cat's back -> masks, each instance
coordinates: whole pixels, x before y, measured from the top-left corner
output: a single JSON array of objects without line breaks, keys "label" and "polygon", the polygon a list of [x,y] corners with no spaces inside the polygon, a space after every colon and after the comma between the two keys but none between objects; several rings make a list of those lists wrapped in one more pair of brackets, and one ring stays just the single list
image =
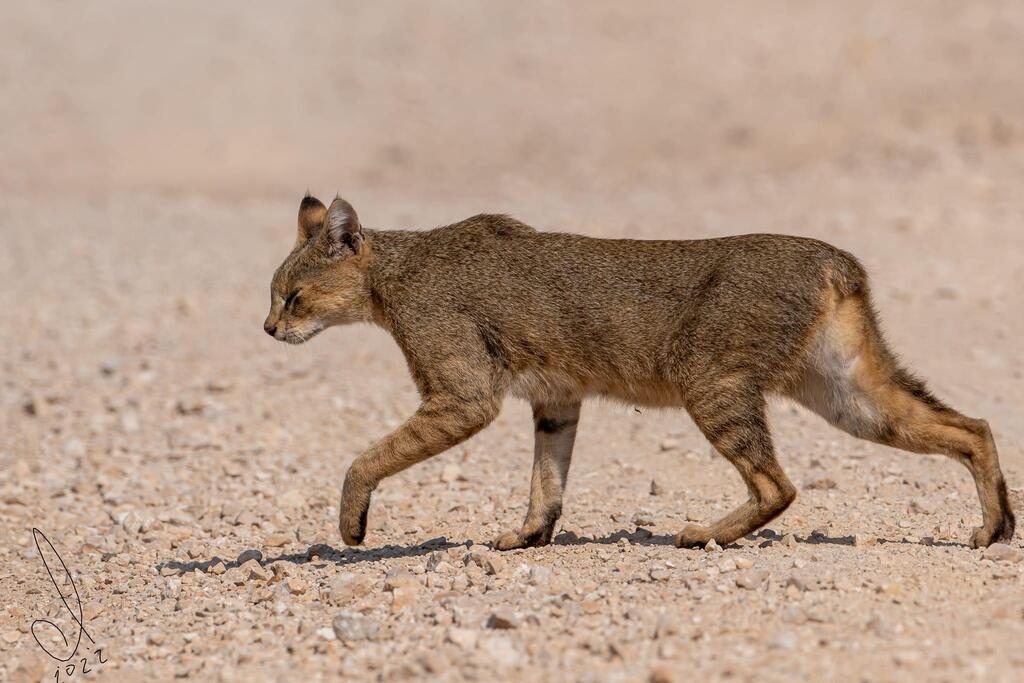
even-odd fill
[{"label": "cat's back", "polygon": [[450,246],[461,244],[471,245],[478,248],[484,246],[499,247],[504,240],[528,240],[536,238],[540,233],[535,229],[507,214],[478,214],[453,224],[435,228],[424,233],[429,241]]},{"label": "cat's back", "polygon": [[824,242],[811,238],[766,234],[751,234],[709,239],[671,240],[608,239],[566,233],[539,231],[506,214],[480,214],[453,224],[417,233],[414,247],[406,250],[403,273],[408,284],[416,283],[435,291],[450,291],[465,301],[514,301],[546,308],[554,304],[595,309],[602,306],[612,291],[620,302],[646,307],[654,303],[680,302],[687,305],[714,293],[742,308],[753,300],[811,298],[830,273],[846,274],[852,281],[862,279],[860,266],[852,256]]}]

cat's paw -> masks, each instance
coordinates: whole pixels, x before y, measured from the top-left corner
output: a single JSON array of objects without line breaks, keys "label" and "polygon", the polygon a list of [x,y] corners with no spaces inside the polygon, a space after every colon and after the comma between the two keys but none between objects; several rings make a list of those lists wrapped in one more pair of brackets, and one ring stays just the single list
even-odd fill
[{"label": "cat's paw", "polygon": [[347,474],[343,485],[339,509],[339,529],[345,543],[350,546],[361,544],[365,536],[368,512],[372,493],[376,486],[367,486],[365,478],[355,462]]},{"label": "cat's paw", "polygon": [[970,541],[971,548],[985,548],[994,543],[1009,540],[1003,538],[1002,529],[998,528],[994,530],[983,527],[977,527],[972,530]]},{"label": "cat's paw", "polygon": [[524,548],[528,546],[527,540],[523,538],[519,532],[511,531],[500,534],[493,542],[494,549],[502,551]]},{"label": "cat's paw", "polygon": [[498,536],[493,542],[493,547],[497,550],[509,550],[530,547],[541,547],[549,544],[553,534],[553,526],[531,531],[526,527],[518,531],[512,531],[506,532]]},{"label": "cat's paw", "polygon": [[1016,521],[1014,515],[1010,509],[1006,508],[1002,513],[1002,517],[993,528],[983,527],[973,528],[970,540],[971,547],[976,548],[985,548],[996,542],[1009,543],[1012,539],[1014,534]]},{"label": "cat's paw", "polygon": [[369,496],[356,496],[350,491],[346,491],[343,495],[340,504],[339,529],[345,543],[350,546],[360,545],[365,537],[370,499]]},{"label": "cat's paw", "polygon": [[351,512],[347,513],[343,510],[340,516],[339,523],[339,530],[346,545],[353,546],[359,545],[364,541],[367,522],[368,509],[368,505],[358,512]]},{"label": "cat's paw", "polygon": [[711,540],[712,536],[711,530],[707,527],[696,525],[687,525],[681,532],[676,535],[675,540],[676,546],[682,548],[690,548],[703,547]]}]

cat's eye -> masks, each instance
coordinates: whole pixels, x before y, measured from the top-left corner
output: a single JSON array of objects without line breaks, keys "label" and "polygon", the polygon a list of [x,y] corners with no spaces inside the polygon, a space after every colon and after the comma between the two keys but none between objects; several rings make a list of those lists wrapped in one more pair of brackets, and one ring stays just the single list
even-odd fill
[{"label": "cat's eye", "polygon": [[285,301],[284,306],[285,308],[289,308],[291,306],[298,300],[299,293],[298,289],[289,295]]}]

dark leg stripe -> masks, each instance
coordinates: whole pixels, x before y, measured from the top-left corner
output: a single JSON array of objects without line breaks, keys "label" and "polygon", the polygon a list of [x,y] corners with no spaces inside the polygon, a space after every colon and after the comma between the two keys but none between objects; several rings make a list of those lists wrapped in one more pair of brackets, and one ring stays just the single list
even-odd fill
[{"label": "dark leg stripe", "polygon": [[740,415],[736,416],[726,416],[722,418],[721,422],[715,423],[708,423],[703,424],[706,438],[717,447],[728,448],[727,439],[738,432],[750,430],[750,426],[745,416]]},{"label": "dark leg stripe", "polygon": [[562,430],[576,425],[579,420],[560,420],[545,417],[536,420],[535,424],[537,431],[550,434],[558,432]]}]

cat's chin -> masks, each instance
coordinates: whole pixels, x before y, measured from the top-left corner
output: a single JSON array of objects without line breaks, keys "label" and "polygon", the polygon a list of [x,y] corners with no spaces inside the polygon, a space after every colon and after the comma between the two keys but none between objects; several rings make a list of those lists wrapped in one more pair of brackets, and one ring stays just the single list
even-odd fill
[{"label": "cat's chin", "polygon": [[325,327],[321,325],[318,325],[305,332],[301,333],[296,333],[290,332],[284,335],[280,340],[292,345],[299,345],[304,343],[311,339],[322,331]]}]

